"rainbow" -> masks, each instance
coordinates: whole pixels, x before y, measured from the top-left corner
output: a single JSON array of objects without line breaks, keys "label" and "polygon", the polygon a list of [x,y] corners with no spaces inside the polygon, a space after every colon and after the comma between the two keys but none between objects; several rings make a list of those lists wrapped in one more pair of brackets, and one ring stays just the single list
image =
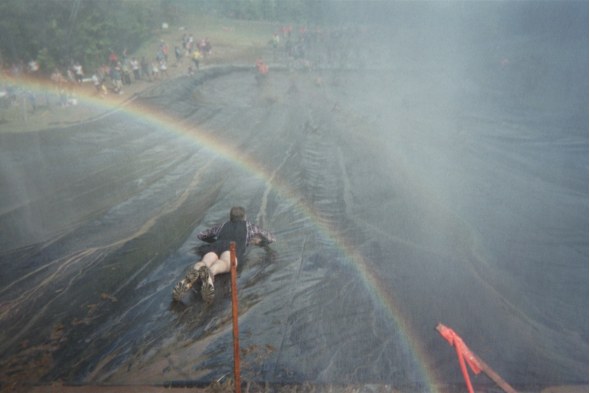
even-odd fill
[{"label": "rainbow", "polygon": [[[441,385],[437,382],[436,374],[431,368],[429,359],[420,342],[412,333],[412,328],[406,322],[400,309],[382,281],[370,268],[364,257],[348,244],[337,231],[322,219],[310,203],[303,198],[296,197],[299,193],[268,170],[264,165],[216,137],[211,133],[165,114],[157,112],[151,108],[136,103],[133,97],[122,103],[111,103],[109,97],[103,98],[89,92],[93,89],[87,88],[88,93],[77,92],[76,97],[81,105],[90,106],[103,113],[87,121],[94,121],[116,112],[121,113],[169,133],[183,137],[214,155],[227,161],[245,170],[272,188],[280,197],[292,202],[302,214],[311,220],[322,235],[327,237],[345,255],[346,263],[350,264],[361,279],[374,304],[384,309],[405,341],[414,358],[420,378],[429,392],[438,392]],[[21,78],[18,83],[19,88],[40,94],[55,93],[55,87],[50,83]]]}]

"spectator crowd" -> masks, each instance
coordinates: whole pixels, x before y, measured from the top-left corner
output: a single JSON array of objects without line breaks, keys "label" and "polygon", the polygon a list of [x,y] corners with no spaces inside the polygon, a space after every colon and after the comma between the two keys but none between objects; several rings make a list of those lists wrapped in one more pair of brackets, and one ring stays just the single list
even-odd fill
[{"label": "spectator crowd", "polygon": [[[130,55],[127,49],[120,51],[111,50],[104,63],[91,72],[87,72],[79,61],[71,60],[67,66],[54,68],[48,75],[42,73],[38,62],[34,60],[27,63],[20,61],[2,69],[0,77],[0,109],[16,105],[26,105],[28,110],[34,113],[39,105],[64,107],[77,105],[77,94],[91,85],[96,95],[104,98],[111,94],[123,95],[125,87],[134,84],[155,82],[170,78],[169,67],[185,67],[185,59],[190,59],[186,72],[191,75],[198,71],[200,62],[212,53],[212,46],[207,38],[195,40],[192,34],[184,33],[179,41],[174,46],[173,55],[170,54],[170,48],[167,42],[161,38],[153,56],[139,56]],[[38,89],[30,86],[37,85],[43,87]]]},{"label": "spectator crowd", "polygon": [[[124,90],[134,84],[157,82],[170,78],[169,70],[172,66],[177,73],[192,75],[198,72],[204,60],[212,54],[212,46],[208,38],[195,39],[194,34],[184,32],[171,47],[164,39],[160,39],[152,56],[141,56],[129,54],[127,48],[120,51],[110,50],[103,64],[88,73],[80,62],[73,60],[66,66],[53,69],[49,75],[43,74],[37,61],[33,60],[27,63],[22,61],[3,68],[0,77],[0,109],[16,105],[27,106],[23,112],[30,111],[34,113],[39,105],[65,107],[77,105],[77,98],[82,89],[92,89],[97,96],[104,98],[112,94],[119,95],[124,94]],[[375,60],[377,56],[369,50],[371,39],[365,30],[357,28],[313,29],[304,26],[294,29],[288,24],[273,32],[269,42],[267,55],[275,62],[281,62],[292,68],[310,70],[316,67],[340,68],[345,67],[363,68],[367,59]],[[253,69],[257,70],[256,79],[259,83],[266,79],[268,67],[260,58]],[[31,84],[38,83],[42,89],[26,88]]]}]

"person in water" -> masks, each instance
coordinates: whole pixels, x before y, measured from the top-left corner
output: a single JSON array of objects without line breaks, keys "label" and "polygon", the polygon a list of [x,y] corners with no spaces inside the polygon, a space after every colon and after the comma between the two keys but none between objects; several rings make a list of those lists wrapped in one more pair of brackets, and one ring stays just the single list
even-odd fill
[{"label": "person in water", "polygon": [[231,240],[236,243],[236,256],[237,262],[241,261],[245,255],[246,249],[249,244],[263,246],[274,242],[275,238],[270,232],[263,230],[254,224],[246,220],[246,216],[244,207],[235,206],[230,209],[230,220],[222,224],[216,225],[199,233],[197,237],[201,240],[209,243],[202,248],[203,258],[196,263],[182,280],[175,285],[173,292],[173,299],[178,302],[184,293],[191,289],[196,281],[201,279],[201,294],[205,302],[210,303],[214,297],[214,277],[218,274],[230,272],[230,253],[229,249]]},{"label": "person in water", "polygon": [[268,75],[269,70],[268,65],[263,62],[262,59],[257,59],[256,62],[256,70],[257,68],[256,79],[257,83],[261,83],[265,80]]}]

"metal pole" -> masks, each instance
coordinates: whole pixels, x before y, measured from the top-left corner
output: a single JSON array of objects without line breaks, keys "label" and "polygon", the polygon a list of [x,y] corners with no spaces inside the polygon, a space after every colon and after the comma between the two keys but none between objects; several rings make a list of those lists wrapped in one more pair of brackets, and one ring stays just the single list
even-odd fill
[{"label": "metal pole", "polygon": [[474,355],[479,363],[483,372],[499,386],[503,390],[507,393],[519,393],[510,385],[501,377],[488,365],[480,358]]},{"label": "metal pole", "polygon": [[474,391],[472,385],[467,368],[465,362],[464,355],[461,351],[460,347],[457,345],[455,345],[456,352],[457,354],[460,367],[462,374],[466,383],[467,388],[469,393],[474,393]]},{"label": "metal pole", "polygon": [[235,393],[241,393],[240,368],[240,351],[239,340],[238,317],[238,307],[237,284],[237,270],[236,247],[236,243],[232,241],[230,244],[231,286],[232,306],[233,330],[234,361],[234,375]]},{"label": "metal pole", "polygon": [[480,358],[471,351],[463,341],[460,336],[456,334],[453,330],[440,323],[439,323],[436,328],[443,338],[447,340],[451,346],[455,346],[461,370],[467,385],[469,392],[473,392],[473,388],[470,381],[468,371],[465,364],[466,358],[475,374],[478,374],[482,371],[491,379],[503,390],[507,393],[519,393],[503,379],[488,365]]}]

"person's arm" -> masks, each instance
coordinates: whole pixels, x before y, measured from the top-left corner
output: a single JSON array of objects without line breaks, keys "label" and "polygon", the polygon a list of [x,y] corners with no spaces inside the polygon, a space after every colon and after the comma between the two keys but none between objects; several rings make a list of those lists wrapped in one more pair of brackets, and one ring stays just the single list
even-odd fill
[{"label": "person's arm", "polygon": [[273,234],[270,232],[262,229],[256,225],[249,222],[247,222],[247,233],[248,243],[260,246],[263,246],[272,243],[276,240]]},{"label": "person's arm", "polygon": [[222,225],[220,224],[221,225],[216,225],[201,232],[197,234],[197,238],[208,243],[212,243],[216,240]]}]

